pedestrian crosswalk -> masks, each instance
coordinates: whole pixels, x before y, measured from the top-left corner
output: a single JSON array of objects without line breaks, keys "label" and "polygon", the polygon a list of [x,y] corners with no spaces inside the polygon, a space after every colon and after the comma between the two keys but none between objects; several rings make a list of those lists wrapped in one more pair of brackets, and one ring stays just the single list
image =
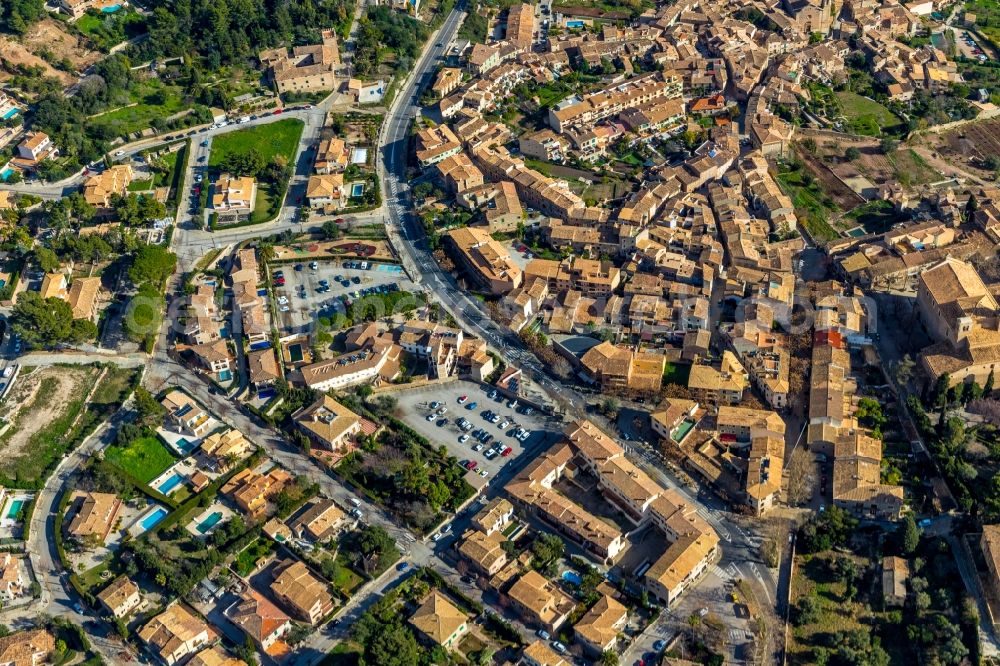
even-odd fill
[{"label": "pedestrian crosswalk", "polygon": [[739,642],[752,640],[752,634],[744,629],[732,628],[729,631],[729,637],[732,642]]},{"label": "pedestrian crosswalk", "polygon": [[717,565],[713,565],[711,569],[712,573],[717,577],[723,580],[730,580],[731,577],[729,573]]}]

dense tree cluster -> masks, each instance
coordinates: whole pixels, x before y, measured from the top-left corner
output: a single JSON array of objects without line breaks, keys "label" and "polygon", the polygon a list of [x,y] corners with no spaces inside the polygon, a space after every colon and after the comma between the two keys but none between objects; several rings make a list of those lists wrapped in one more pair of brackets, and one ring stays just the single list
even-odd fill
[{"label": "dense tree cluster", "polygon": [[31,24],[42,18],[45,14],[44,0],[5,0],[0,3],[0,32],[5,32],[21,34],[27,31]]},{"label": "dense tree cluster", "polygon": [[349,3],[345,0],[165,0],[158,3],[148,23],[150,37],[136,48],[143,58],[180,57],[201,56],[205,69],[214,70],[222,65],[239,63],[256,56],[259,50],[284,45],[288,46],[319,42],[321,29],[345,25],[350,22]]},{"label": "dense tree cluster", "polygon": [[367,14],[359,23],[353,62],[357,75],[364,77],[372,76],[376,73],[386,48],[391,49],[396,55],[396,71],[406,71],[419,54],[421,44],[427,39],[430,30],[427,25],[408,16],[391,10],[387,5],[369,7]]},{"label": "dense tree cluster", "polygon": [[72,310],[67,302],[60,298],[43,298],[38,292],[25,291],[19,297],[12,311],[11,320],[13,329],[30,348],[50,348],[60,344],[69,344],[78,343],[94,339],[97,333],[97,327],[91,321],[82,319],[73,319]]}]

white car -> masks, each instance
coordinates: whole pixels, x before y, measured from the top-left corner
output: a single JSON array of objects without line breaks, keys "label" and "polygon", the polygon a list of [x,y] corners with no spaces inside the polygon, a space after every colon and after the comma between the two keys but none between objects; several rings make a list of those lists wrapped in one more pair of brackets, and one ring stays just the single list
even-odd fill
[{"label": "white car", "polygon": [[290,311],[290,307],[288,305],[284,305],[279,308],[279,310],[282,312],[288,312]]},{"label": "white car", "polygon": [[468,434],[464,434],[460,436],[458,441],[463,444],[469,440],[469,436]]},{"label": "white car", "polygon": [[426,417],[426,421],[431,422],[435,420],[436,416],[434,413],[430,414]]},{"label": "white car", "polygon": [[510,424],[509,420],[504,419],[499,425],[500,430],[501,429],[506,429]]},{"label": "white car", "polygon": [[473,450],[478,452],[482,450],[485,446],[481,443],[477,443],[473,448]]},{"label": "white car", "polygon": [[288,301],[287,297],[282,295],[277,299],[279,304],[284,305],[288,303]]},{"label": "white car", "polygon": [[442,539],[444,535],[440,533],[436,533],[438,534],[433,535],[432,540],[436,542]]},{"label": "white car", "polygon": [[485,468],[479,470],[479,475],[484,478],[488,476],[489,472]]},{"label": "white car", "polygon": [[115,156],[117,157],[121,157],[125,155],[125,151],[123,150],[119,150],[115,152]]}]

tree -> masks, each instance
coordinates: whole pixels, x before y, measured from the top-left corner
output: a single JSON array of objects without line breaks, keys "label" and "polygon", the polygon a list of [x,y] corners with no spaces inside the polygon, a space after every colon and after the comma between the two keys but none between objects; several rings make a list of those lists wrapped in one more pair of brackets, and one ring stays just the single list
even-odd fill
[{"label": "tree", "polygon": [[324,237],[328,240],[338,240],[341,236],[341,230],[334,220],[329,220],[322,223],[321,230]]},{"label": "tree", "polygon": [[131,266],[128,272],[130,280],[137,286],[150,285],[156,288],[157,293],[161,291],[168,277],[173,274],[176,267],[177,257],[163,246],[146,244],[139,247],[135,253]]},{"label": "tree", "polygon": [[365,650],[360,660],[361,666],[419,666],[421,651],[412,632],[397,621],[381,626],[379,631],[373,633],[365,644]]},{"label": "tree", "polygon": [[915,367],[915,363],[913,359],[909,354],[905,354],[896,364],[894,372],[896,381],[903,387],[906,387],[912,377]]},{"label": "tree", "polygon": [[994,383],[995,379],[992,367],[990,372],[983,387],[983,397],[989,398],[994,389]]},{"label": "tree", "polygon": [[861,153],[859,149],[855,147],[851,146],[845,150],[844,157],[849,161],[855,161],[861,157]]},{"label": "tree", "polygon": [[921,535],[913,516],[908,514],[902,521],[897,529],[897,537],[899,541],[901,552],[906,555],[912,554],[918,546]]},{"label": "tree", "polygon": [[887,137],[882,139],[880,143],[880,147],[883,153],[887,155],[894,153],[898,148],[899,144],[898,140],[891,138]]},{"label": "tree", "polygon": [[33,251],[35,261],[41,270],[47,273],[52,273],[58,270],[61,264],[60,260],[54,251],[43,246],[38,246]]},{"label": "tree", "polygon": [[606,650],[601,655],[600,662],[601,666],[619,666],[620,660],[618,654],[613,650]]},{"label": "tree", "polygon": [[816,598],[813,594],[809,594],[802,597],[795,606],[795,611],[793,617],[793,622],[796,626],[800,626],[817,622],[820,616],[820,606]]},{"label": "tree", "polygon": [[552,534],[544,533],[539,535],[531,545],[532,552],[538,564],[535,568],[540,568],[557,560],[563,556],[565,552],[565,544],[559,536]]},{"label": "tree", "polygon": [[266,165],[265,159],[261,152],[255,148],[250,148],[242,152],[236,153],[231,153],[225,156],[220,166],[223,170],[239,176],[251,176],[256,177],[262,172]]},{"label": "tree", "polygon": [[27,291],[22,293],[13,309],[10,319],[14,330],[30,348],[50,348],[59,344],[81,342],[96,336],[96,326],[81,319],[78,324],[74,322],[72,311],[68,303],[60,298],[42,298],[38,292]]}]

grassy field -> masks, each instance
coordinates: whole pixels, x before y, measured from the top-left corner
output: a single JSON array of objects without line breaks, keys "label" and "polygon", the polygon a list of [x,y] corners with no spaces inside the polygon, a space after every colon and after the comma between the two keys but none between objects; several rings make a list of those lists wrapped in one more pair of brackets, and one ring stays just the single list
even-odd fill
[{"label": "grassy field", "polygon": [[274,550],[274,544],[268,539],[261,537],[251,543],[237,555],[234,564],[234,568],[239,575],[244,577],[250,574],[261,560],[267,557]]},{"label": "grassy field", "polygon": [[29,374],[24,373],[8,395],[0,410],[0,416],[12,425],[0,436],[0,483],[8,487],[39,488],[58,460],[122,403],[130,390],[135,375],[131,369],[109,369],[88,402],[86,398],[100,375],[99,369],[92,366],[54,367],[40,369]]},{"label": "grassy field", "polygon": [[678,384],[683,386],[687,386],[691,366],[687,364],[678,364],[667,362],[663,377],[663,383],[669,383]]},{"label": "grassy field", "polygon": [[880,103],[852,92],[842,91],[837,93],[837,98],[847,119],[850,130],[855,133],[870,136],[880,136],[900,123],[900,119]]},{"label": "grassy field", "polygon": [[867,233],[883,233],[889,230],[892,225],[907,218],[898,213],[890,202],[879,200],[873,200],[848,212],[845,217],[864,228]]},{"label": "grassy field", "polygon": [[133,441],[125,448],[115,445],[108,447],[104,457],[143,483],[148,483],[161,474],[175,462],[175,458],[159,440],[153,437],[143,437]]},{"label": "grassy field", "polygon": [[166,85],[156,80],[151,80],[141,87],[133,96],[133,105],[117,109],[92,118],[93,125],[107,126],[114,136],[123,136],[149,128],[157,118],[165,118],[187,108],[184,102],[182,89],[177,86]]},{"label": "grassy field", "polygon": [[270,162],[276,155],[283,155],[291,165],[304,127],[302,120],[289,118],[224,134],[213,139],[209,166],[217,167],[223,163],[230,154],[241,154],[252,148],[258,150],[264,158],[265,162]]},{"label": "grassy field", "polygon": [[805,228],[811,237],[818,241],[832,240],[839,237],[838,233],[829,223],[829,218],[838,211],[836,204],[821,189],[818,184],[802,169],[780,172],[776,178],[787,194],[792,198],[800,224]]}]

